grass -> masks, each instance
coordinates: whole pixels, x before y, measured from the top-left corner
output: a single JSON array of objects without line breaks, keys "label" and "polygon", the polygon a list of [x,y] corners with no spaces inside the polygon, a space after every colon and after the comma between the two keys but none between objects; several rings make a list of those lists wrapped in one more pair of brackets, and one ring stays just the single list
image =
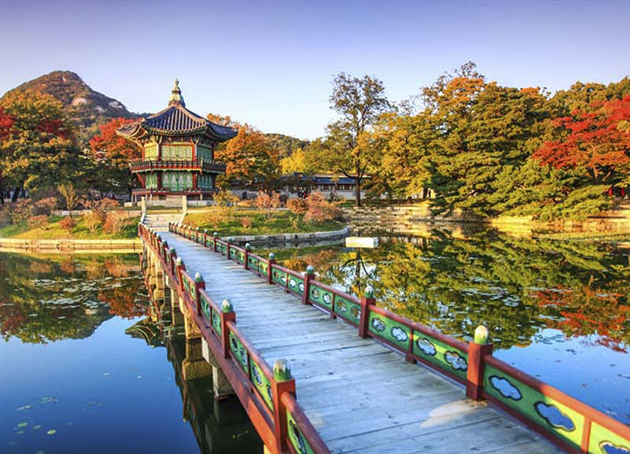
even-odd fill
[{"label": "grass", "polygon": [[[219,236],[263,235],[270,234],[305,233],[339,230],[344,228],[346,224],[336,221],[330,221],[315,223],[304,222],[303,217],[294,214],[287,210],[267,212],[255,209],[247,209],[233,210],[222,215],[217,209],[208,209],[202,212],[187,213],[184,223],[214,232],[218,232]],[[247,227],[242,224],[244,219],[251,219],[251,227]]]},{"label": "grass", "polygon": [[132,239],[137,237],[137,225],[139,221],[140,217],[131,217],[124,220],[122,230],[117,234],[111,234],[103,232],[99,226],[93,234],[86,226],[84,216],[79,216],[74,218],[76,223],[75,227],[69,232],[61,227],[60,222],[63,218],[58,216],[52,216],[46,228],[29,228],[26,221],[0,228],[0,238],[27,239],[91,239],[95,240],[108,239]]}]

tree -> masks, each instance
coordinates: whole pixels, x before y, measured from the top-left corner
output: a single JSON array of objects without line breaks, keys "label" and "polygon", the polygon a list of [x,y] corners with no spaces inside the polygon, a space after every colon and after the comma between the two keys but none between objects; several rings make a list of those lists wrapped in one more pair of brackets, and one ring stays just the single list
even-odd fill
[{"label": "tree", "polygon": [[103,189],[116,191],[122,189],[130,193],[133,188],[137,186],[137,178],[132,175],[129,166],[130,161],[141,158],[141,150],[138,145],[116,134],[117,129],[126,124],[134,122],[134,120],[123,118],[116,118],[105,124],[100,126],[100,133],[92,138],[89,143],[92,157],[99,165],[99,177],[96,183]]},{"label": "tree", "polygon": [[613,185],[622,181],[628,185],[628,172],[630,168],[630,95],[620,100],[598,102],[591,105],[590,111],[580,110],[574,111],[572,116],[557,118],[553,123],[558,129],[560,137],[546,142],[531,156],[543,165],[547,164],[559,169],[569,168],[582,171],[595,184],[609,184]]},{"label": "tree", "polygon": [[239,185],[269,192],[281,185],[280,178],[279,165],[276,150],[269,142],[263,133],[252,126],[234,121],[229,117],[223,117],[211,114],[207,118],[216,123],[235,128],[239,131],[236,137],[218,146],[216,156],[218,160],[226,163],[227,167],[223,181],[225,185]]},{"label": "tree", "polygon": [[381,114],[391,107],[385,95],[385,89],[383,84],[380,80],[367,75],[361,78],[353,77],[342,72],[333,79],[333,91],[330,98],[331,108],[339,114],[342,118],[329,124],[327,128],[328,135],[324,143],[323,152],[318,154],[321,165],[331,171],[344,174],[346,177],[354,179],[356,183],[356,205],[361,207],[361,184],[369,169],[374,168],[380,154],[370,147],[366,147],[371,141],[367,138],[361,138],[376,122]]},{"label": "tree", "polygon": [[63,197],[66,204],[66,208],[70,214],[67,215],[71,216],[71,211],[76,205],[78,201],[78,196],[72,183],[64,183],[59,186],[58,190],[62,197]]},{"label": "tree", "polygon": [[1,100],[2,115],[0,129],[0,174],[3,178],[3,184],[15,187],[13,201],[17,200],[19,190],[28,190],[32,192],[53,188],[62,181],[69,181],[74,177],[83,161],[68,119],[63,111],[62,105],[52,97],[36,93],[10,93]]},{"label": "tree", "polygon": [[[443,76],[432,86],[423,90],[426,108],[421,126],[430,128],[434,132],[426,131],[422,135],[430,141],[420,141],[429,152],[426,167],[430,175],[428,186],[436,192],[432,204],[436,212],[451,211],[456,208],[482,215],[495,215],[498,211],[494,208],[497,179],[502,171],[521,166],[533,151],[544,130],[544,121],[550,116],[546,93],[534,88],[520,89],[500,86],[495,82],[486,82],[485,77],[476,72],[474,63],[467,63],[452,75]],[[425,181],[427,174],[418,173]]]}]

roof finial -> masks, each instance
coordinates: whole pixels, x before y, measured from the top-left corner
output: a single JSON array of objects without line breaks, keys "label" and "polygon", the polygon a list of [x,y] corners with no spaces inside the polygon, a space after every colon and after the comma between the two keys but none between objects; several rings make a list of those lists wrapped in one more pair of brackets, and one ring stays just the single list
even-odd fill
[{"label": "roof finial", "polygon": [[176,78],[174,82],[174,86],[171,92],[171,95],[169,101],[169,106],[176,105],[181,105],[183,108],[185,105],[184,99],[181,93],[181,91],[179,87],[179,80]]}]

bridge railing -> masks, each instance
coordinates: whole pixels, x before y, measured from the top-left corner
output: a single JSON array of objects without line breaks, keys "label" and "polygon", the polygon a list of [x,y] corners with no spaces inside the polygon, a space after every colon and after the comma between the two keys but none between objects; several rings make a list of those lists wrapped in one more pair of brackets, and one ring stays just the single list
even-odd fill
[{"label": "bridge railing", "polygon": [[[191,276],[182,259],[177,257],[177,253],[154,232],[141,225],[138,233],[157,255],[164,270],[191,312],[202,334],[215,355],[228,361],[237,375],[236,381],[248,383],[246,389],[233,383],[235,390],[243,402],[255,402],[256,410],[244,404],[267,447],[274,453],[304,453],[329,454],[329,451],[296,401],[295,394],[295,382],[286,363],[278,360],[272,369],[256,349],[240,331],[236,322],[236,313],[227,299],[220,307],[206,292],[204,282],[200,275]],[[209,242],[205,232],[202,237],[194,230],[170,226],[170,230],[212,249],[223,243],[231,260],[252,265],[251,271],[262,276],[270,263],[244,249],[214,238]],[[230,254],[230,247],[234,247],[234,252]],[[308,446],[309,451],[303,451]]]},{"label": "bridge railing", "polygon": [[[233,260],[239,260],[226,252],[235,248],[243,253],[240,263],[247,257],[247,269],[261,276],[266,276],[269,283],[281,286],[288,292],[302,299],[302,303],[316,306],[334,318],[338,318],[358,328],[360,337],[370,337],[404,354],[407,361],[423,363],[466,387],[466,395],[475,400],[488,400],[569,452],[602,453],[630,452],[630,427],[567,395],[556,388],[537,379],[492,356],[492,344],[487,342],[487,329],[479,327],[475,333],[475,339],[468,344],[377,306],[371,289],[360,299],[313,279],[315,271],[310,267],[302,274],[276,264],[272,253],[268,260],[250,253],[248,247],[238,248],[214,234],[211,247]],[[171,224],[168,230],[185,237],[192,228]],[[207,245],[207,240],[203,239],[197,242]],[[293,421],[301,420],[299,415]]]}]

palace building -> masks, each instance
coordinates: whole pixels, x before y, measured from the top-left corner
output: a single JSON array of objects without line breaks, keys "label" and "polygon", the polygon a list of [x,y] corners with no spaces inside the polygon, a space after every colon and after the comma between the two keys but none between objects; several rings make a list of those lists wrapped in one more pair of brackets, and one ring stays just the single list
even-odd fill
[{"label": "palace building", "polygon": [[189,200],[210,200],[215,192],[215,185],[217,174],[225,173],[226,165],[215,161],[214,155],[217,144],[234,138],[238,132],[231,128],[218,125],[198,115],[187,109],[176,78],[167,108],[145,119],[123,126],[117,130],[117,134],[140,145],[142,149],[142,159],[131,162],[131,172],[138,176],[142,187],[133,191],[131,200],[138,202],[142,196],[151,201],[166,201],[170,199],[180,199],[184,196]]}]

